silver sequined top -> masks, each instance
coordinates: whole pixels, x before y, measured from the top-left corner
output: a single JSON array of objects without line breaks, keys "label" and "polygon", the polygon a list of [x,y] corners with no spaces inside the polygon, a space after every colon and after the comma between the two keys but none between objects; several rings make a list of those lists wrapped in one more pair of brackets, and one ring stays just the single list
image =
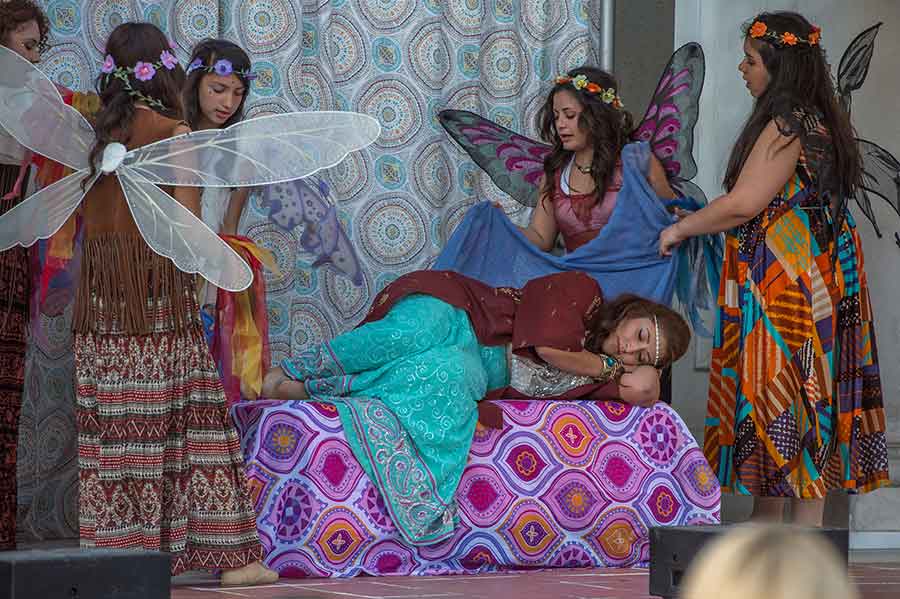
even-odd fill
[{"label": "silver sequined top", "polygon": [[512,353],[511,346],[507,345],[507,354],[510,376],[510,386],[526,396],[538,398],[559,396],[574,388],[586,385],[608,382],[617,376],[620,366],[614,358],[604,356],[608,369],[607,375],[602,378],[594,378],[587,376],[573,374],[559,369],[543,362],[538,362]]}]

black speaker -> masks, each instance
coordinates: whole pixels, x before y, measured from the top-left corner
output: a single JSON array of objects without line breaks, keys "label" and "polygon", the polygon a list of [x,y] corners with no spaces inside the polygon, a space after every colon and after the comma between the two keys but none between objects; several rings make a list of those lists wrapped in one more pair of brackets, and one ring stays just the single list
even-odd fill
[{"label": "black speaker", "polygon": [[170,555],[162,552],[123,550],[66,548],[54,550],[35,550],[0,552],[0,598],[7,599],[170,599]]},{"label": "black speaker", "polygon": [[[683,577],[691,562],[704,545],[719,535],[728,532],[733,527],[710,525],[704,526],[655,527],[649,530],[650,547],[649,594],[669,599],[677,597]],[[815,529],[825,536],[847,563],[849,547],[849,534],[846,528],[823,528]]]}]

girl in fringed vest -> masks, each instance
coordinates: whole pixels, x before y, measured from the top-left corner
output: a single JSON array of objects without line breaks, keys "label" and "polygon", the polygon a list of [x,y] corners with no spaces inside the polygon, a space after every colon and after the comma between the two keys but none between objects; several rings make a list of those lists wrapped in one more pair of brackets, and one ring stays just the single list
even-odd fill
[{"label": "girl in fringed vest", "polygon": [[[80,531],[82,547],[162,549],[172,554],[172,574],[198,569],[223,569],[223,585],[272,583],[278,575],[261,565],[262,552],[244,476],[238,437],[228,414],[224,391],[201,327],[194,276],[178,270],[172,262],[154,253],[141,237],[115,175],[103,176],[83,200],[84,252],[74,314],[80,483]],[[103,108],[95,121],[96,144],[91,153],[92,179],[105,146],[118,141],[129,149],[191,131],[181,119],[181,93],[185,77],[162,32],[148,23],[125,23],[114,30],[107,41],[106,58],[97,86]],[[180,187],[165,189],[194,214],[200,213],[199,188]]]}]

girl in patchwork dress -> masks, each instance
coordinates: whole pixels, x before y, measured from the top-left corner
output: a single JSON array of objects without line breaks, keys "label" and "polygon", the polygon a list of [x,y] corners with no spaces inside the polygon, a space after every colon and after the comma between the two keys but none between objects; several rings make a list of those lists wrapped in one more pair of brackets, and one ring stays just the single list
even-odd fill
[{"label": "girl in patchwork dress", "polygon": [[761,13],[746,26],[743,59],[738,68],[756,104],[732,152],[724,182],[727,194],[663,231],[659,250],[664,254],[690,236],[728,231],[719,295],[705,435],[705,452],[725,491],[754,496],[754,519],[781,520],[788,501],[796,523],[821,527],[825,493],[834,488],[863,493],[889,484],[883,404],[872,312],[861,243],[846,202],[861,184],[861,161],[848,116],[838,103],[820,40],[820,30],[796,12]]}]

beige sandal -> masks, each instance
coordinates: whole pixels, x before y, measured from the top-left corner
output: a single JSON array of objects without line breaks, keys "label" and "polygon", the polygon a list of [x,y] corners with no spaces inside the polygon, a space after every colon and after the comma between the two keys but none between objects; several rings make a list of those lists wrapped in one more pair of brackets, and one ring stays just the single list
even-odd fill
[{"label": "beige sandal", "polygon": [[261,562],[254,562],[238,569],[228,570],[222,573],[220,585],[224,587],[249,586],[272,584],[278,581],[279,577],[278,573],[263,566]]}]

